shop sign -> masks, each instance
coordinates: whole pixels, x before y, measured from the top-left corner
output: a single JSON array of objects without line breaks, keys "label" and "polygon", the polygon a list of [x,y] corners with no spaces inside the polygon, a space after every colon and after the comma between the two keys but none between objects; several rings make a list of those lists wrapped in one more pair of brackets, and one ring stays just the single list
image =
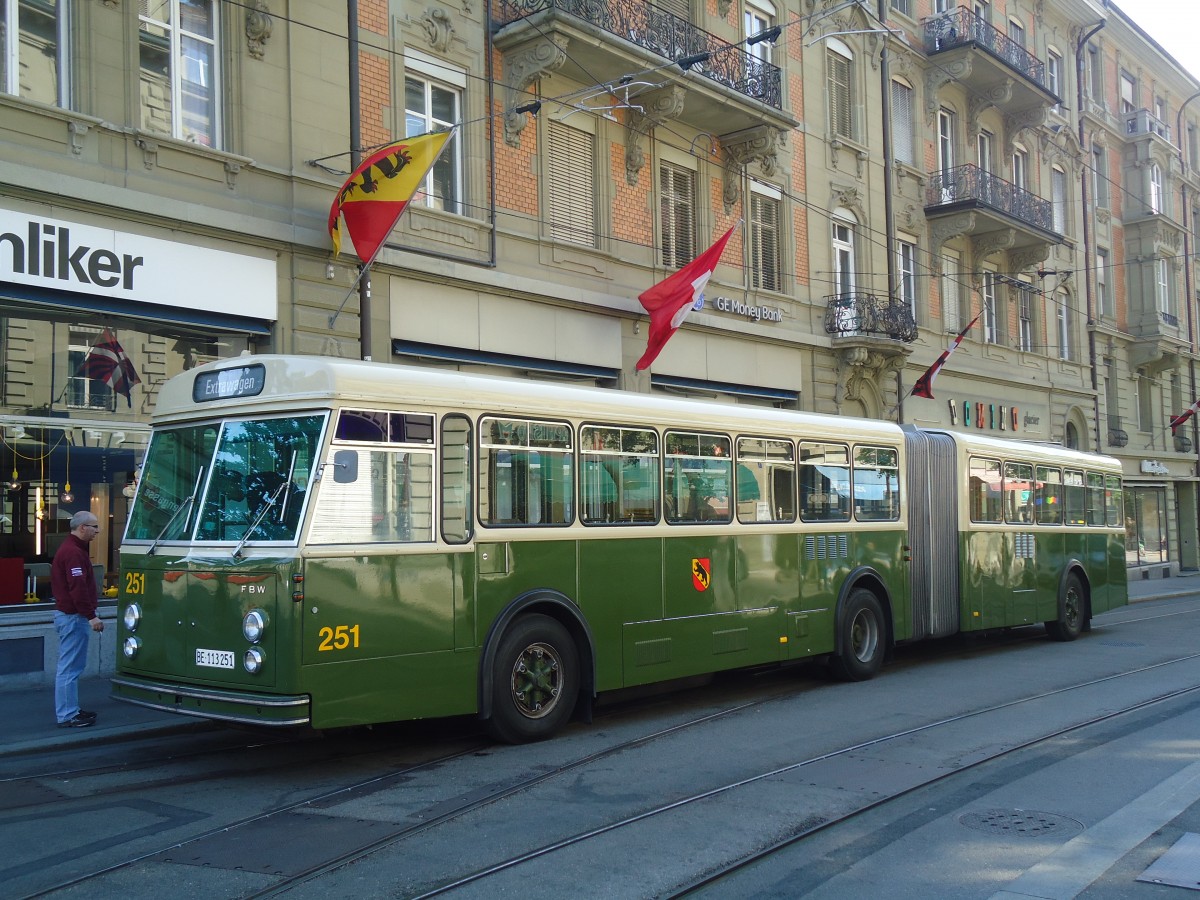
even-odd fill
[{"label": "shop sign", "polygon": [[757,322],[759,321],[781,323],[783,318],[782,309],[763,305],[750,305],[741,300],[721,296],[717,296],[711,300],[712,307],[720,311],[740,315]]},{"label": "shop sign", "polygon": [[951,399],[947,401],[951,425],[990,431],[1017,432],[1037,430],[1040,424],[1040,416],[1032,414],[1017,406],[1011,406],[991,402]]},{"label": "shop sign", "polygon": [[0,209],[0,281],[41,288],[275,321],[277,317],[277,277],[275,260],[50,218]]},{"label": "shop sign", "polygon": [[1157,460],[1142,460],[1140,464],[1140,470],[1142,474],[1159,475],[1169,475],[1169,470],[1167,465]]}]

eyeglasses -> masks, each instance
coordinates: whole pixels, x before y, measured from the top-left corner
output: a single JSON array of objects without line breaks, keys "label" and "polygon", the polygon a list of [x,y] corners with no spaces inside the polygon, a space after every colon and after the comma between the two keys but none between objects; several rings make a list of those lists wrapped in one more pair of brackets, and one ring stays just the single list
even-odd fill
[{"label": "eyeglasses", "polygon": [[84,523],[82,527],[86,527],[94,529],[98,531],[100,528],[99,524]]}]

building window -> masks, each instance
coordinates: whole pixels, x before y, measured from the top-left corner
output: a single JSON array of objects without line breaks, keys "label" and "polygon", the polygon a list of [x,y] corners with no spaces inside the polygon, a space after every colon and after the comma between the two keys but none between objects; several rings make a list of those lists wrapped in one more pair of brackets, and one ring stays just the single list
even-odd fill
[{"label": "building window", "polygon": [[1094,204],[1099,207],[1109,207],[1109,195],[1106,157],[1104,148],[1098,145],[1093,145],[1092,152],[1092,175],[1093,197]]},{"label": "building window", "polygon": [[1103,60],[1101,52],[1098,46],[1089,43],[1087,50],[1087,72],[1090,97],[1099,107],[1104,108]]},{"label": "building window", "polygon": [[[1048,88],[1056,97],[1062,99],[1062,82],[1063,60],[1061,55],[1054,49],[1048,49],[1046,71]],[[1060,102],[1056,102],[1052,109],[1056,112],[1061,113],[1063,108]]]},{"label": "building window", "polygon": [[999,342],[999,320],[997,307],[996,284],[996,277],[994,272],[984,272],[982,277],[981,290],[983,309],[982,323],[983,327],[984,341],[990,344],[995,344]]},{"label": "building window", "polygon": [[892,124],[893,150],[896,161],[910,165],[915,165],[915,140],[913,124],[913,89],[908,85],[898,81],[893,81],[891,86],[892,100]]},{"label": "building window", "polygon": [[1113,300],[1109,284],[1109,251],[1104,248],[1096,248],[1096,282],[1100,313],[1102,317],[1114,317]]},{"label": "building window", "polygon": [[[406,58],[405,97],[406,137],[412,137],[449,128],[461,122],[461,88],[424,77],[413,59]],[[451,139],[427,177],[417,201],[429,207],[455,213],[461,212],[462,182],[461,162],[462,156],[460,139]]]},{"label": "building window", "polygon": [[856,284],[855,245],[855,223],[848,211],[840,208],[835,211],[831,226],[832,242],[834,294],[838,301],[837,326],[840,334],[849,334],[856,333],[858,328],[858,311],[853,296]]},{"label": "building window", "polygon": [[1029,156],[1028,151],[1021,147],[1017,147],[1014,151],[1012,159],[1012,183],[1021,189],[1028,190]]},{"label": "building window", "polygon": [[1132,75],[1123,71],[1120,75],[1120,113],[1125,114],[1132,113],[1137,109],[1135,99],[1136,83]]},{"label": "building window", "polygon": [[1026,45],[1026,32],[1024,26],[1015,20],[1010,19],[1008,25],[1008,36],[1013,42],[1023,49]]},{"label": "building window", "polygon": [[1072,324],[1071,311],[1066,294],[1058,293],[1053,300],[1055,305],[1057,328],[1058,355],[1060,360],[1068,361],[1072,360],[1072,344],[1071,340]]},{"label": "building window", "polygon": [[1165,316],[1172,316],[1174,311],[1171,294],[1170,273],[1170,264],[1168,259],[1161,257],[1154,260],[1155,272],[1155,288],[1156,300],[1159,312]]},{"label": "building window", "polygon": [[1067,181],[1065,172],[1056,167],[1051,169],[1052,192],[1051,196],[1052,204],[1052,226],[1054,231],[1061,235],[1065,235],[1067,227]]},{"label": "building window", "polygon": [[955,113],[949,109],[941,108],[938,114],[938,142],[937,149],[938,157],[937,161],[939,170],[945,172],[955,167],[954,137],[955,133]]},{"label": "building window", "polygon": [[916,243],[902,239],[897,242],[897,250],[899,282],[898,286],[900,297],[913,314],[915,321],[917,317],[917,280],[916,276],[917,266],[917,250]]},{"label": "building window", "polygon": [[552,119],[548,124],[547,194],[550,237],[556,240],[592,247],[596,246],[595,193],[595,138],[590,134]]},{"label": "building window", "polygon": [[827,82],[829,98],[830,128],[833,136],[848,139],[854,139],[854,105],[853,60],[848,50],[843,51],[844,44],[837,47],[830,47],[827,51]]},{"label": "building window", "polygon": [[[774,5],[764,0],[751,0],[744,9],[744,23],[745,33],[744,37],[748,38],[761,33],[773,27],[776,19],[776,11]],[[753,58],[764,64],[772,64],[773,43],[768,40],[762,40],[745,48],[746,52]]]},{"label": "building window", "polygon": [[1163,212],[1163,177],[1161,168],[1156,162],[1150,166],[1149,177],[1149,199],[1150,213],[1159,214]]},{"label": "building window", "polygon": [[960,279],[962,275],[960,268],[960,258],[957,252],[949,251],[944,254],[942,261],[942,275],[940,279],[942,298],[942,311],[945,331],[956,333],[961,330],[961,322],[960,311],[961,304]]},{"label": "building window", "polygon": [[780,254],[780,192],[752,182],[750,197],[750,273],[751,287],[777,291],[781,289]]},{"label": "building window", "polygon": [[891,0],[891,5],[892,9],[906,16],[912,17],[912,0]]},{"label": "building window", "polygon": [[214,0],[161,0],[153,4],[143,3],[139,21],[140,127],[145,131],[161,134],[215,148],[220,148],[220,89],[217,53],[218,9]]},{"label": "building window", "polygon": [[680,268],[696,256],[695,175],[692,171],[668,162],[662,162],[660,168],[660,220],[662,247],[662,265],[673,268]]},{"label": "building window", "polygon": [[1033,312],[1034,306],[1032,288],[1026,284],[1018,288],[1018,346],[1021,351],[1032,352],[1034,344],[1033,337],[1034,329]]},{"label": "building window", "polygon": [[49,105],[69,106],[68,87],[68,61],[69,5],[63,0],[0,0],[0,91]]}]

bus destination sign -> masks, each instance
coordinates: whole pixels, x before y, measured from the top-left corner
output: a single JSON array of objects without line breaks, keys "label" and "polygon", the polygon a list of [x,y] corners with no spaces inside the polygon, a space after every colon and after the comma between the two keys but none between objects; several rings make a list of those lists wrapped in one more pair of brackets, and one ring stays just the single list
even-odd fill
[{"label": "bus destination sign", "polygon": [[262,392],[265,384],[265,367],[261,363],[235,368],[197,374],[193,387],[193,402],[199,402],[255,396]]}]

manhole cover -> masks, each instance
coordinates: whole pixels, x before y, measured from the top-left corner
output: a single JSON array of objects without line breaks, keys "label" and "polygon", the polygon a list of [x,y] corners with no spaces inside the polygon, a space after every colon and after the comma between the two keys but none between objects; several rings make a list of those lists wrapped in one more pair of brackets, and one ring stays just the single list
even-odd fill
[{"label": "manhole cover", "polygon": [[962,814],[958,819],[959,823],[969,828],[982,832],[1024,837],[1037,837],[1078,833],[1083,830],[1082,824],[1075,820],[1051,813],[1032,810],[1012,810],[995,809]]}]

